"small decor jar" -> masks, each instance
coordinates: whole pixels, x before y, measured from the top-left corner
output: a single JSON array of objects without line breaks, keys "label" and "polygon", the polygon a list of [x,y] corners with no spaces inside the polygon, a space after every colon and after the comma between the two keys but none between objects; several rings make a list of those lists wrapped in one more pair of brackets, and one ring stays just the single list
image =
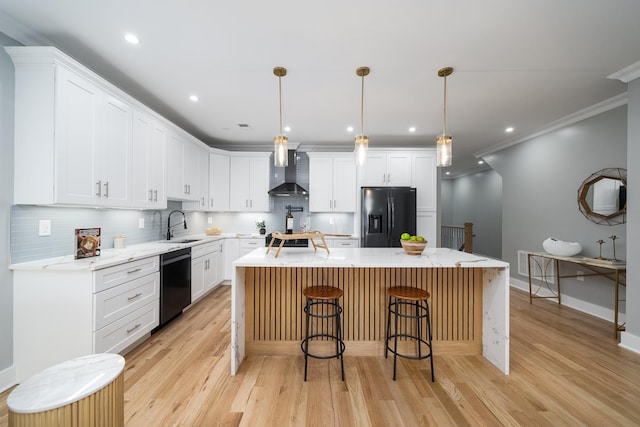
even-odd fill
[{"label": "small decor jar", "polygon": [[126,246],[126,237],[123,235],[118,235],[114,237],[114,249],[124,249]]}]

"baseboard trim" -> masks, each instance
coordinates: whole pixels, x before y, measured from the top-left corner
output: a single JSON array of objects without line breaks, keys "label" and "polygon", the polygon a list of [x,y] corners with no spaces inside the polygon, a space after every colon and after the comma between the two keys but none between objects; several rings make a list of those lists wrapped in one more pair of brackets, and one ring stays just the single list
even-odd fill
[{"label": "baseboard trim", "polygon": [[640,337],[631,334],[625,331],[621,332],[621,340],[618,346],[640,354]]},{"label": "baseboard trim", "polygon": [[[613,310],[572,297],[563,293],[561,294],[562,300],[562,305],[569,307],[593,316],[613,323],[614,319],[614,315]],[[528,293],[529,291],[529,286],[528,281],[523,281],[512,277],[510,280],[510,285],[515,288],[523,290]],[[541,296],[549,296],[550,292],[547,290],[543,289],[539,294]],[[625,315],[620,313],[618,321],[621,323],[625,323]]]},{"label": "baseboard trim", "polygon": [[15,366],[11,364],[11,366],[1,371],[0,372],[0,393],[12,387],[17,384],[16,381]]}]

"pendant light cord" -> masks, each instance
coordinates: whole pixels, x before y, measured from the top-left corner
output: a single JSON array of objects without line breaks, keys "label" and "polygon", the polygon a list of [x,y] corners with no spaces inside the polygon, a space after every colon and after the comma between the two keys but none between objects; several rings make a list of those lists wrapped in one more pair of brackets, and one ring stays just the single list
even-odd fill
[{"label": "pendant light cord", "polygon": [[364,73],[361,78],[362,79],[361,86],[361,136],[364,136],[364,124],[363,126],[364,120],[363,118],[364,116]]},{"label": "pendant light cord", "polygon": [[446,136],[446,113],[447,93],[447,85],[446,80],[447,82],[447,77],[445,74],[444,79],[444,92],[443,113],[443,136]]},{"label": "pendant light cord", "polygon": [[279,123],[280,127],[279,131],[281,136],[283,135],[282,128],[282,105],[281,76],[278,76],[279,86],[279,111],[280,119]]}]

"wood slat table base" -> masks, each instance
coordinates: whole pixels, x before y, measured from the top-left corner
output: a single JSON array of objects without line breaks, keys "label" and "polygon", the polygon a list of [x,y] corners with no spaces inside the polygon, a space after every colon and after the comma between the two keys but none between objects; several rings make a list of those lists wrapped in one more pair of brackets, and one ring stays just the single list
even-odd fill
[{"label": "wood slat table base", "polygon": [[114,381],[96,392],[80,400],[64,406],[46,411],[31,413],[15,413],[10,410],[8,415],[9,427],[43,427],[48,426],[83,427],[124,427],[124,370]]},{"label": "wood slat table base", "polygon": [[[393,286],[408,285],[427,290],[431,295],[429,302],[431,309],[434,353],[482,354],[482,268],[320,268],[298,267],[247,267],[245,273],[246,299],[245,305],[246,325],[245,334],[247,355],[296,355],[300,353],[300,343],[304,334],[304,289],[311,286],[328,285],[339,287],[345,293],[340,301],[343,308],[343,335],[350,355],[383,355],[388,298],[385,290]],[[332,328],[330,320],[319,327]],[[409,322],[403,326],[412,329],[414,322]]]}]

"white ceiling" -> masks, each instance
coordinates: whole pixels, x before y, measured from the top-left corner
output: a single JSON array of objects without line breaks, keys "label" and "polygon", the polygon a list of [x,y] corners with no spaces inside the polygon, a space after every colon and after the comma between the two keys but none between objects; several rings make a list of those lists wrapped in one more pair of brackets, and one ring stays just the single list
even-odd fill
[{"label": "white ceiling", "polygon": [[[360,131],[360,78],[355,74],[358,66],[370,66],[371,74],[365,78],[365,130],[371,145],[404,147],[435,146],[435,136],[442,132],[443,82],[436,70],[449,65],[455,72],[447,79],[448,101],[447,131],[454,136],[452,176],[481,169],[473,155],[490,147],[523,138],[564,117],[625,92],[626,84],[606,77],[640,60],[640,2],[636,0],[456,0],[442,1],[420,0],[328,0],[312,2],[297,0],[174,1],[166,0],[0,0],[0,31],[25,44],[51,43],[210,145],[233,150],[270,150],[273,138],[278,132],[278,82],[271,69],[278,65],[289,69],[283,80],[284,125],[290,126],[289,141],[300,143],[300,150],[352,149],[354,134]],[[127,31],[139,36],[140,45],[130,45],[122,38]],[[194,93],[201,99],[195,104],[187,98]],[[512,134],[504,133],[507,126],[516,127]],[[355,133],[348,134],[346,126],[355,126]],[[240,128],[240,122],[251,125],[247,131]],[[412,134],[407,131],[410,125],[418,129]]]}]

